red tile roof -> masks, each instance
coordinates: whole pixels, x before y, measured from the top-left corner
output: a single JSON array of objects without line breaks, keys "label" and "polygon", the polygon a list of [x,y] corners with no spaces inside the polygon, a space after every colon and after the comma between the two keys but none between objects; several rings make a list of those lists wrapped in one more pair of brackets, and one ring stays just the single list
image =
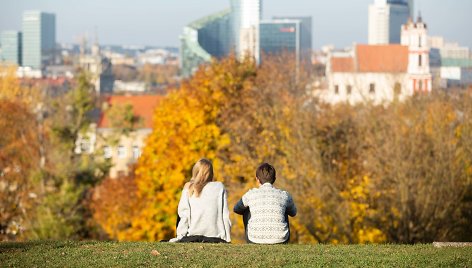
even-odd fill
[{"label": "red tile roof", "polygon": [[335,57],[331,59],[331,67],[334,73],[335,72],[355,72],[354,59],[350,57]]},{"label": "red tile roof", "polygon": [[[106,101],[110,106],[117,105],[125,105],[129,104],[133,106],[133,111],[135,116],[141,118],[143,123],[138,127],[148,128],[152,128],[152,121],[154,110],[162,96],[152,95],[140,95],[138,96],[112,96],[108,97]],[[98,124],[98,128],[106,128],[110,127],[106,114],[102,112]]]},{"label": "red tile roof", "polygon": [[408,66],[408,46],[396,45],[356,45],[356,58],[347,58],[333,57],[331,60],[332,72],[370,72],[393,73],[407,72]]},{"label": "red tile roof", "polygon": [[400,45],[359,45],[356,47],[356,51],[358,66],[358,71],[363,72],[391,72],[395,73],[400,72],[407,72],[408,66],[408,47]]}]

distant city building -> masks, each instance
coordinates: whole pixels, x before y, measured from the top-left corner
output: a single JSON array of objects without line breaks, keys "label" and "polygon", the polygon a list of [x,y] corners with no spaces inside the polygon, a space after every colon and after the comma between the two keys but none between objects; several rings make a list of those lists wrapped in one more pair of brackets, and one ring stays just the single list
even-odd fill
[{"label": "distant city building", "polygon": [[470,48],[461,46],[456,43],[445,42],[444,38],[439,36],[429,37],[429,44],[431,48],[430,56],[431,60],[431,66],[434,74],[437,79],[433,80],[442,88],[459,87],[466,87],[472,85],[472,56]]},{"label": "distant city building", "polygon": [[7,64],[11,64],[21,66],[22,62],[22,40],[21,36],[22,36],[21,32],[15,31],[5,31],[0,34],[0,45],[2,49],[2,52],[0,56],[0,63],[2,62]]},{"label": "distant city building", "polygon": [[231,14],[229,10],[227,10],[203,18],[193,22],[184,28],[183,34],[180,36],[181,44],[181,61],[182,77],[188,77],[202,64],[210,61],[212,57],[220,58],[228,55],[232,48],[231,23]]},{"label": "distant city building", "polygon": [[259,26],[262,15],[262,0],[231,0],[232,24],[232,33],[234,41],[234,46],[236,53],[239,57],[252,56],[259,62]]},{"label": "distant city building", "polygon": [[318,97],[323,101],[334,104],[343,102],[353,104],[361,102],[371,102],[375,104],[387,103],[396,100],[402,100],[414,94],[427,93],[432,90],[432,76],[429,64],[429,50],[426,26],[419,17],[416,23],[410,21],[401,27],[401,44],[379,45],[356,45],[351,53],[338,55],[332,55],[328,63],[326,72],[328,81],[328,90],[320,91]]},{"label": "distant city building", "polygon": [[286,19],[291,20],[299,20],[300,22],[300,45],[302,54],[311,54],[312,50],[312,38],[313,40],[312,33],[312,17],[310,16],[304,16],[296,17],[298,16],[281,17],[277,16],[272,18],[274,19],[272,20],[282,20]]},{"label": "distant city building", "polygon": [[413,17],[413,0],[375,0],[375,2],[369,6],[368,29],[368,43],[372,45],[379,44],[389,44],[400,43],[401,39],[401,34],[400,30],[402,25],[406,23],[408,19]]},{"label": "distant city building", "polygon": [[111,60],[109,58],[102,56],[100,51],[100,47],[97,42],[92,46],[92,50],[89,55],[86,51],[86,45],[84,44],[82,45],[80,58],[79,59],[79,63],[80,67],[91,75],[91,80],[95,87],[96,92],[100,94],[111,93],[113,92],[114,84],[114,78]]},{"label": "distant city building", "polygon": [[141,93],[146,91],[147,89],[146,83],[137,81],[125,82],[120,80],[116,80],[114,84],[114,87],[113,92],[117,93],[120,92],[137,93]]},{"label": "distant city building", "polygon": [[304,59],[308,62],[310,61],[312,41],[311,40],[311,17],[307,17],[303,18],[274,18],[274,20],[268,21],[262,21],[260,24],[260,48],[261,60],[263,61],[264,56],[270,55],[274,55],[282,53],[294,53],[295,58],[298,63]]},{"label": "distant city building", "polygon": [[[135,164],[140,156],[145,144],[146,139],[152,132],[153,125],[152,120],[153,113],[159,102],[160,97],[155,95],[141,95],[139,96],[113,96],[107,97],[97,123],[92,124],[89,132],[80,135],[76,142],[75,151],[76,154],[102,154],[103,159],[110,159],[111,165],[109,177],[114,178],[129,174],[131,165]],[[115,140],[115,136],[118,131],[113,124],[111,119],[105,111],[114,106],[118,106],[124,108],[128,105],[132,107],[133,114],[139,121],[130,133],[121,135],[117,141],[109,142],[111,137]]]},{"label": "distant city building", "polygon": [[26,67],[30,67],[34,69],[40,69],[54,62],[56,43],[56,20],[54,14],[46,13],[39,11],[26,11],[23,13],[22,32],[23,37],[22,48],[22,65]]}]

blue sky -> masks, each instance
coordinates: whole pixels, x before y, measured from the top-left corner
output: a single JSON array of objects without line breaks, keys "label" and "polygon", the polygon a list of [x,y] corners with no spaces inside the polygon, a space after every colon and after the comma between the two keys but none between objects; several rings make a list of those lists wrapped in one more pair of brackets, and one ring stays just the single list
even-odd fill
[{"label": "blue sky", "polygon": [[[184,25],[203,16],[222,10],[229,7],[229,0],[48,0],[0,0],[0,30],[21,30],[21,18],[23,10],[36,9],[56,13],[57,19],[57,36],[58,42],[77,42],[81,36],[88,32],[92,38],[96,27],[99,37],[100,43],[105,44],[176,46],[180,45],[178,37]],[[367,43],[367,17],[368,5],[375,0],[265,0],[263,4],[263,12],[266,19],[276,15],[298,15],[302,16],[311,15],[313,19],[313,40],[315,49],[327,44],[333,44],[339,47],[350,46],[353,42],[362,43]],[[431,35],[442,35],[449,41],[458,42],[462,45],[472,47],[472,9],[472,0],[416,0],[416,10],[420,8],[424,19],[428,25]]]}]

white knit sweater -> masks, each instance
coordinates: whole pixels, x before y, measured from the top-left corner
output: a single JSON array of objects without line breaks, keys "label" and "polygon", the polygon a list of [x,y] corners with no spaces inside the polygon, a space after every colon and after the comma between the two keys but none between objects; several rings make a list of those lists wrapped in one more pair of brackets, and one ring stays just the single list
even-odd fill
[{"label": "white knit sweater", "polygon": [[170,241],[171,242],[178,242],[183,236],[203,235],[201,236],[220,238],[228,242],[231,241],[230,233],[231,225],[227,201],[227,194],[224,185],[220,182],[211,182],[206,184],[199,197],[192,196],[188,197],[188,190],[184,187],[178,207],[178,213],[180,218],[181,218],[177,228],[177,238]]},{"label": "white knit sweater", "polygon": [[296,207],[290,194],[288,192],[275,188],[271,183],[266,183],[258,188],[254,188],[245,193],[239,202],[234,206],[234,211],[240,214],[244,213],[245,209],[249,208],[251,215],[247,227],[247,234],[250,241],[260,244],[273,244],[286,242],[289,237],[289,224],[286,218],[287,215],[292,217],[296,215],[297,211]]}]

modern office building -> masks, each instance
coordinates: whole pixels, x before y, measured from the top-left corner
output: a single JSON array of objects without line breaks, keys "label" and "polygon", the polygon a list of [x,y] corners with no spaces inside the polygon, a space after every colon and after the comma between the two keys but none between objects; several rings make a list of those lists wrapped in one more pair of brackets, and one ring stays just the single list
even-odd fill
[{"label": "modern office building", "polygon": [[231,31],[231,13],[229,9],[203,18],[193,22],[184,28],[184,33],[180,36],[181,44],[181,68],[183,77],[188,77],[202,64],[210,61],[212,57],[219,58],[223,57],[229,54],[233,46]]},{"label": "modern office building", "polygon": [[24,11],[23,16],[22,33],[23,37],[22,48],[22,65],[26,67],[30,67],[34,69],[40,69],[54,61],[54,57],[56,45],[56,26],[55,15],[50,13],[46,13],[39,11]]},{"label": "modern office building", "polygon": [[21,36],[22,36],[21,32],[15,31],[5,31],[0,34],[0,45],[2,49],[2,52],[0,56],[0,63],[10,64],[14,65],[21,66],[22,62],[22,48]]},{"label": "modern office building", "polygon": [[[312,47],[312,17],[308,16],[304,17],[273,17],[273,21],[290,20],[299,22],[299,32],[298,36],[299,40],[299,47],[300,57],[309,59],[311,57]],[[265,45],[263,45],[261,40],[261,51],[264,49]]]},{"label": "modern office building", "polygon": [[368,43],[372,45],[381,44],[391,44],[400,43],[401,39],[401,26],[407,22],[409,18],[413,18],[413,0],[375,0],[375,2],[369,6],[368,31]]},{"label": "modern office building", "polygon": [[297,64],[304,59],[309,59],[311,47],[311,34],[309,37],[306,30],[307,26],[305,26],[302,20],[296,19],[279,19],[281,18],[268,21],[262,21],[260,24],[260,49],[261,61],[263,62],[265,57],[268,57],[283,53],[293,53],[296,60]]},{"label": "modern office building", "polygon": [[232,33],[234,41],[234,48],[238,57],[253,56],[258,62],[259,58],[259,26],[262,15],[262,0],[231,0],[231,5]]}]

